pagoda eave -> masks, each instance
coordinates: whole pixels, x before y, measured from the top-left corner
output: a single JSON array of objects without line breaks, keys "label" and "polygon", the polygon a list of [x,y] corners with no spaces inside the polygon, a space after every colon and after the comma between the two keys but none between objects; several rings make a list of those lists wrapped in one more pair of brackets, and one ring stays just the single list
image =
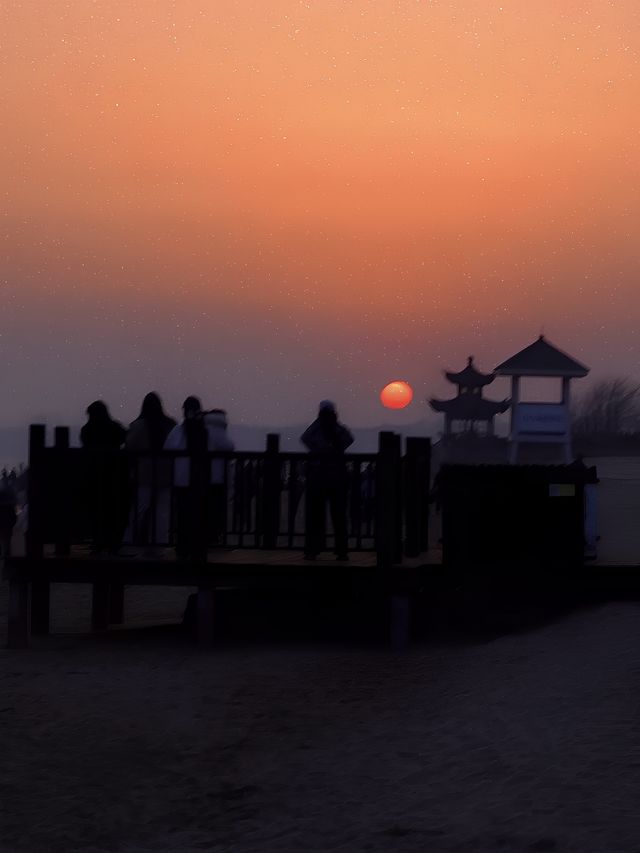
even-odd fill
[{"label": "pagoda eave", "polygon": [[510,406],[510,400],[498,401],[487,400],[483,398],[468,396],[461,396],[448,400],[440,400],[433,398],[428,401],[434,411],[441,412],[455,420],[489,420],[499,414],[506,412]]}]

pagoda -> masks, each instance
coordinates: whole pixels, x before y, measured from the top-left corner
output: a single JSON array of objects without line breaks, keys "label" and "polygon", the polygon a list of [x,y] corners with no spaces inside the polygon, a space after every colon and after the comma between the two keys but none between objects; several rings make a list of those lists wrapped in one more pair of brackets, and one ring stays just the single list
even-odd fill
[{"label": "pagoda", "polygon": [[[475,435],[479,433],[488,436],[494,436],[494,418],[497,414],[506,412],[510,406],[509,399],[499,402],[486,399],[482,396],[482,389],[494,381],[496,373],[484,374],[476,369],[473,363],[473,356],[469,356],[466,368],[459,372],[444,372],[447,380],[458,387],[457,396],[449,400],[430,399],[429,403],[432,409],[445,414],[445,439],[456,433]],[[461,425],[454,429],[454,424]]]}]

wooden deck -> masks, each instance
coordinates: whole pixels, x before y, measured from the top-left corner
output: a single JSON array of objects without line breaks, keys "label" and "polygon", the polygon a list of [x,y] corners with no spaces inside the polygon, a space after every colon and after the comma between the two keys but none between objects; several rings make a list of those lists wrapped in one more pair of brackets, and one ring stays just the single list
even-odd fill
[{"label": "wooden deck", "polygon": [[[319,577],[336,584],[341,578],[370,577],[380,572],[375,551],[352,551],[347,561],[339,561],[330,553],[323,553],[314,560],[306,560],[302,550],[221,548],[209,550],[206,562],[194,564],[177,558],[173,548],[157,549],[152,555],[141,548],[123,548],[118,556],[91,556],[89,547],[75,545],[67,556],[56,555],[53,547],[47,547],[41,560],[29,560],[23,553],[6,558],[3,574],[6,580],[95,583],[108,578],[128,584],[183,585],[187,586],[205,583],[253,581],[257,585],[274,583],[279,577],[316,583]],[[402,577],[418,570],[423,574],[442,566],[442,548],[434,548],[413,557],[404,556],[402,560],[387,567],[383,573],[388,577]],[[624,562],[597,559],[585,561],[582,572],[585,576],[594,575],[604,576],[609,572],[640,576],[640,565],[635,561]]]},{"label": "wooden deck", "polygon": [[75,546],[67,556],[56,555],[52,548],[46,548],[42,557],[12,556],[5,561],[4,578],[9,581],[10,593],[8,643],[11,648],[28,646],[31,634],[49,634],[50,612],[50,587],[52,583],[84,583],[93,585],[92,622],[94,629],[102,631],[122,621],[124,589],[129,585],[182,586],[198,588],[198,596],[196,633],[201,644],[210,644],[212,640],[215,596],[224,590],[304,591],[313,595],[333,590],[365,588],[376,590],[389,601],[392,644],[399,649],[408,643],[409,594],[420,586],[421,570],[430,565],[435,567],[441,564],[441,551],[427,552],[381,569],[374,552],[351,552],[348,561],[338,561],[330,554],[321,554],[314,560],[306,560],[302,551],[225,549],[210,550],[207,561],[194,563],[177,559],[172,548],[151,556],[142,549],[125,550],[118,556],[91,556],[87,548]]}]

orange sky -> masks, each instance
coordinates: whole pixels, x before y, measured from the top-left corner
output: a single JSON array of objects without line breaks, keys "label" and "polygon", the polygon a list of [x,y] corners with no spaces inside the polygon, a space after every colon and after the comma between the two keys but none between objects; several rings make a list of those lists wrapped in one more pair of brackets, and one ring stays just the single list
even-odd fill
[{"label": "orange sky", "polygon": [[322,396],[336,399],[346,420],[373,425],[383,418],[376,393],[389,379],[406,378],[416,387],[415,403],[398,417],[413,421],[426,415],[425,396],[447,392],[440,371],[461,368],[471,352],[486,370],[532,341],[543,328],[551,340],[593,367],[594,375],[640,374],[638,228],[640,209],[640,8],[636,0],[609,2],[366,0],[214,0],[128,0],[124,2],[9,0],[2,5],[2,102],[3,310],[0,320],[5,406],[0,422],[16,424],[35,417],[77,423],[90,400],[102,396],[119,418],[131,420],[145,391],[157,388],[174,411],[187,393],[199,393],[206,405],[226,405],[232,420],[269,424],[305,421]]}]

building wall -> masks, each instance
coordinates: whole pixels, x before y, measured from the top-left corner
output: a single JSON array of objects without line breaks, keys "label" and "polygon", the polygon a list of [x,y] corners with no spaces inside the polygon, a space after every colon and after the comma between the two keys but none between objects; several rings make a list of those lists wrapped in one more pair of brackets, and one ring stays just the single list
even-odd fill
[{"label": "building wall", "polygon": [[597,519],[599,540],[597,544],[597,557],[599,562],[640,564],[640,457],[596,457],[585,459],[586,464],[596,466],[600,482],[597,487]]}]

